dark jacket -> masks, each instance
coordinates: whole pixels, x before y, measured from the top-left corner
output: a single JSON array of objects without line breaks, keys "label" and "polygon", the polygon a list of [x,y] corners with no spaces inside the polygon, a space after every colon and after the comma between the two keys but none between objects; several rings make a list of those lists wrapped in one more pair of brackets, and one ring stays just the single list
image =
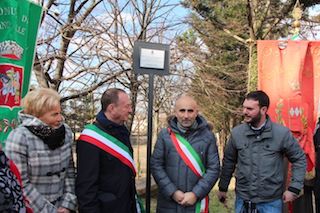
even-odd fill
[{"label": "dark jacket", "polygon": [[317,124],[316,130],[313,140],[314,138],[314,143],[316,154],[316,166],[315,168],[316,176],[314,184],[315,203],[316,205],[316,213],[320,213],[320,125],[320,119]]},{"label": "dark jacket", "polygon": [[284,157],[285,155],[292,164],[292,175],[289,187],[290,191],[297,193],[302,189],[306,170],[306,163],[305,154],[296,140],[291,133],[289,129],[273,122],[268,118],[264,129],[261,134],[258,134],[251,129],[249,125],[245,123],[237,126],[232,130],[231,135],[226,147],[223,161],[222,172],[220,177],[219,186],[220,191],[227,191],[230,180],[235,169],[236,183],[236,193],[243,199],[249,199],[255,203],[268,202],[282,197],[285,182],[284,177]]},{"label": "dark jacket", "polygon": [[22,188],[18,180],[16,175],[12,169],[10,167],[13,162],[9,160],[5,154],[1,149],[0,151],[0,212],[6,212],[11,213],[18,212],[25,212],[26,210],[25,204],[23,199]]},{"label": "dark jacket", "polygon": [[315,131],[315,133],[313,137],[315,150],[316,154],[316,170],[319,171],[320,171],[320,122],[318,121]]},{"label": "dark jacket", "polygon": [[[120,160],[101,149],[84,141],[79,140],[77,143],[77,168],[76,189],[76,193],[78,200],[80,213],[136,213],[135,192],[135,179],[134,174],[130,168],[122,163]],[[129,132],[125,126],[116,124],[106,118],[103,112],[100,112],[97,116],[97,121],[95,125],[102,130],[113,136],[122,142],[133,152],[129,137]]]},{"label": "dark jacket", "polygon": [[191,145],[201,158],[201,160],[206,169],[206,172],[203,178],[200,178],[189,169],[176,150],[172,142],[167,128],[163,129],[159,134],[151,160],[151,168],[153,176],[158,185],[159,189],[157,207],[157,213],[195,213],[195,206],[184,207],[176,203],[172,198],[173,193],[178,190],[185,192],[194,192],[198,199],[199,200],[203,199],[211,190],[218,178],[220,169],[219,160],[215,138],[208,126],[206,120],[199,115],[196,120],[198,124],[197,128],[185,134],[179,131],[177,127],[177,119],[175,118],[171,119],[168,126],[175,132],[186,138]]}]

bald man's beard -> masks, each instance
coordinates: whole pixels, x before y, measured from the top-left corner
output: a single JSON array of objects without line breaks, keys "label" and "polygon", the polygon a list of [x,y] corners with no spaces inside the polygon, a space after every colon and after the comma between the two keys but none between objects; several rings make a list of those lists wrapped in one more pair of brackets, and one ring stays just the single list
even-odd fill
[{"label": "bald man's beard", "polygon": [[189,128],[194,124],[195,120],[185,119],[187,120],[181,120],[183,121],[179,122],[181,126],[185,128]]}]

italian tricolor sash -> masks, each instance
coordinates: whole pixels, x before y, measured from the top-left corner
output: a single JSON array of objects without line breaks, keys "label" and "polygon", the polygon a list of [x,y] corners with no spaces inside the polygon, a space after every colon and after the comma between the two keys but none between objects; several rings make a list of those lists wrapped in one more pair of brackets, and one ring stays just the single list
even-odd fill
[{"label": "italian tricolor sash", "polygon": [[[174,133],[169,127],[168,130],[170,134],[171,139],[178,153],[185,163],[198,177],[202,178],[206,171],[206,170],[202,162],[200,157],[187,140],[180,135],[176,133]],[[206,197],[196,203],[196,213],[208,213],[209,209],[209,198],[207,195]]]},{"label": "italian tricolor sash", "polygon": [[[92,124],[90,124],[85,126],[85,128],[81,134],[79,138],[79,140],[90,143],[91,144],[96,146],[115,157],[119,160],[133,171],[134,175],[136,175],[136,169],[135,164],[133,158],[133,154],[126,145],[116,138],[98,128],[98,127]],[[142,203],[141,200],[137,194],[135,197],[136,198],[136,202],[137,212],[140,213],[145,213],[144,208]]]},{"label": "italian tricolor sash", "polygon": [[124,164],[128,166],[133,172],[135,174],[136,174],[136,170],[132,152],[129,149],[126,145],[114,137],[98,128],[98,127],[92,124],[90,124],[85,126],[85,128],[81,134],[79,138],[79,140],[81,140],[87,142],[96,146],[110,154],[118,159]]}]

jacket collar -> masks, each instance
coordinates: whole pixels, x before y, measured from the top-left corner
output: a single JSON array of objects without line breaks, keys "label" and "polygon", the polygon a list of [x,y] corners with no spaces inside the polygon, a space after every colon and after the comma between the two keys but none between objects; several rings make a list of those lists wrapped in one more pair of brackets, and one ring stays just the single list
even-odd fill
[{"label": "jacket collar", "polygon": [[[264,129],[261,134],[260,136],[262,136],[259,138],[271,138],[272,136],[272,122],[269,116],[267,115],[266,119],[266,123]],[[245,130],[245,135],[250,136],[255,135],[255,132],[251,129],[249,124],[246,123]]]},{"label": "jacket collar", "polygon": [[[199,114],[196,118],[195,122],[197,122],[196,128],[191,131],[192,132],[208,127],[208,124],[204,117],[200,115]],[[177,122],[178,122],[176,117],[175,116],[173,117],[168,121],[169,125],[169,126],[174,132],[179,133],[183,133],[179,130],[178,126]]]},{"label": "jacket collar", "polygon": [[96,119],[97,123],[104,129],[109,129],[110,127],[119,128],[125,128],[126,130],[126,126],[125,125],[121,125],[114,122],[108,119],[105,115],[103,111],[101,111],[97,114]]},{"label": "jacket collar", "polygon": [[[49,126],[38,118],[32,115],[24,113],[23,111],[19,111],[18,113],[18,117],[20,124],[20,126],[29,127],[31,126],[36,127],[41,127],[48,128],[52,129],[53,128]],[[56,128],[60,128],[64,125],[64,121],[63,120],[60,124],[60,126]]]}]

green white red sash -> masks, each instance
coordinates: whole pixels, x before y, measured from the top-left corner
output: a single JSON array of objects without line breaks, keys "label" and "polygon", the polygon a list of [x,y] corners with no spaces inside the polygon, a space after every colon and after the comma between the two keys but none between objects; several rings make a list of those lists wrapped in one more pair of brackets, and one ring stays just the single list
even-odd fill
[{"label": "green white red sash", "polygon": [[[200,157],[187,140],[180,135],[175,133],[169,128],[168,129],[171,139],[178,153],[185,163],[198,177],[202,178],[206,171],[206,170],[202,162]],[[208,213],[209,207],[209,198],[207,195],[206,197],[196,203],[196,213]]]},{"label": "green white red sash", "polygon": [[129,149],[126,145],[114,137],[107,133],[103,131],[94,125],[90,124],[85,126],[85,128],[81,134],[79,138],[79,140],[81,140],[92,144],[96,146],[110,154],[118,159],[124,164],[128,166],[133,172],[135,174],[136,174],[136,170],[132,152]]},{"label": "green white red sash", "polygon": [[136,201],[136,205],[137,213],[145,213],[145,209],[143,205],[143,203],[140,197],[140,195],[139,197],[136,193],[135,197]]},{"label": "green white red sash", "polygon": [[[94,125],[90,124],[85,126],[85,128],[81,134],[79,138],[79,140],[87,142],[96,146],[115,157],[130,168],[133,172],[135,176],[136,174],[136,169],[135,164],[133,158],[133,154],[126,145],[119,140],[107,133],[103,131]],[[135,195],[136,203],[137,213],[144,213],[145,211],[141,200],[137,194]]]}]

